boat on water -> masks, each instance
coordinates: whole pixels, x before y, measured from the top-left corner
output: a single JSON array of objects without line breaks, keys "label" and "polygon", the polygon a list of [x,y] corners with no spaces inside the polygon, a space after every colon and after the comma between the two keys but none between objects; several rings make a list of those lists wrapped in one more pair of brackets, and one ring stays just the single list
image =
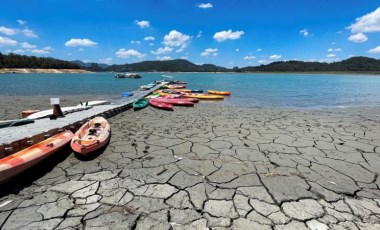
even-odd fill
[{"label": "boat on water", "polygon": [[135,78],[133,79],[141,78],[141,75],[140,75],[136,73],[117,73],[115,76],[115,78]]},{"label": "boat on water", "polygon": [[71,147],[75,152],[84,156],[88,154],[97,150],[106,145],[110,138],[110,127],[109,123],[105,118],[101,117],[95,117],[89,121],[84,124],[75,134],[71,142]]},{"label": "boat on water", "polygon": [[31,146],[18,152],[4,158],[0,160],[0,184],[10,179],[18,174],[35,165],[39,162],[56,152],[70,142],[74,135],[70,130],[67,130]]},{"label": "boat on water", "polygon": [[140,98],[142,99],[136,100],[135,103],[134,101],[132,105],[134,109],[135,110],[139,110],[145,108],[149,105],[149,100],[145,98]]},{"label": "boat on water", "polygon": [[227,91],[220,91],[212,90],[208,90],[209,95],[210,94],[219,95],[227,96],[231,95],[231,92]]}]

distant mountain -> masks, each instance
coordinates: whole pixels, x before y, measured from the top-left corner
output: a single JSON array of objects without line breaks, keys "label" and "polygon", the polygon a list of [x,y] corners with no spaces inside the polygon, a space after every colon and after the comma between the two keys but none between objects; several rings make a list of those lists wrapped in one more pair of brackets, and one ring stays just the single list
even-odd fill
[{"label": "distant mountain", "polygon": [[197,65],[187,60],[181,59],[161,61],[146,61],[130,64],[112,65],[93,63],[88,63],[78,60],[72,62],[46,57],[38,57],[13,54],[0,54],[0,68],[15,68],[68,69],[83,69],[96,72],[105,71],[128,72],[372,72],[376,72],[380,73],[380,60],[366,57],[353,57],[342,61],[330,63],[294,61],[284,61],[274,62],[266,65],[254,66],[250,66],[242,68],[235,67],[231,69],[210,64]]},{"label": "distant mountain", "polygon": [[210,64],[198,65],[192,63],[186,60],[182,59],[175,59],[177,60],[153,61],[145,61],[136,63],[120,65],[113,65],[105,68],[104,70],[108,71],[127,72],[221,72],[230,71],[226,68]]},{"label": "distant mountain", "polygon": [[84,68],[89,68],[93,65],[97,65],[102,68],[106,68],[110,66],[110,65],[102,63],[87,63],[80,60],[73,60],[75,61],[71,61],[71,62],[76,64]]},{"label": "distant mountain", "polygon": [[243,72],[337,72],[367,72],[380,71],[380,60],[366,57],[354,57],[338,62],[328,63],[314,62],[292,61],[285,61],[275,62],[265,65],[250,67],[246,67],[238,69],[238,71]]}]

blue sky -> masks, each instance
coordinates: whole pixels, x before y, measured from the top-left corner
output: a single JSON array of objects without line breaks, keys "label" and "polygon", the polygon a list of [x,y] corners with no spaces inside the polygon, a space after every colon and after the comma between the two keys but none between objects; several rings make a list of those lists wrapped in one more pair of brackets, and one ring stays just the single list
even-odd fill
[{"label": "blue sky", "polygon": [[214,0],[210,1],[176,0],[14,0],[3,2],[0,6],[0,52],[5,53],[11,52],[26,55],[52,57],[65,60],[81,60],[87,62],[114,64],[132,63],[147,60],[163,60],[183,58],[197,64],[209,63],[227,67],[253,66],[283,60],[323,61],[330,62],[346,59],[352,56],[364,56],[380,58],[380,2],[376,0],[256,0]]}]

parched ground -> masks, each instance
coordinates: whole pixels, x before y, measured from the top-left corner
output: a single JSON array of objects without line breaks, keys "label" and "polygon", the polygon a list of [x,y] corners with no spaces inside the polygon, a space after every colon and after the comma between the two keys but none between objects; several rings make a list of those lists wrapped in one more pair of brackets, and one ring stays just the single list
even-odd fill
[{"label": "parched ground", "polygon": [[[17,178],[9,184],[0,200],[0,229],[208,229],[380,229],[380,121],[378,110],[332,111],[304,111],[249,109],[234,107],[224,107],[209,103],[203,103],[193,108],[175,108],[174,112],[161,111],[151,108],[136,112],[130,110],[110,119],[112,130],[112,137],[109,145],[102,154],[81,161],[72,154],[54,163],[43,163],[48,169],[31,179]],[[27,177],[36,171],[31,170],[21,177]],[[25,184],[20,187],[17,180]]]}]

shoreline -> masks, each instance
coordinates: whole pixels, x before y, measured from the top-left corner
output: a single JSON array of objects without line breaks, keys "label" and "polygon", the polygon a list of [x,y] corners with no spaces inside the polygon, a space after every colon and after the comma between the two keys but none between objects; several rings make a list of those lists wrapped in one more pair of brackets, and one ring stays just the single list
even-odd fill
[{"label": "shoreline", "polygon": [[93,72],[81,69],[42,69],[24,68],[0,68],[0,74],[10,74],[10,73],[15,74],[19,74],[26,73],[24,74],[31,73],[93,73]]}]

